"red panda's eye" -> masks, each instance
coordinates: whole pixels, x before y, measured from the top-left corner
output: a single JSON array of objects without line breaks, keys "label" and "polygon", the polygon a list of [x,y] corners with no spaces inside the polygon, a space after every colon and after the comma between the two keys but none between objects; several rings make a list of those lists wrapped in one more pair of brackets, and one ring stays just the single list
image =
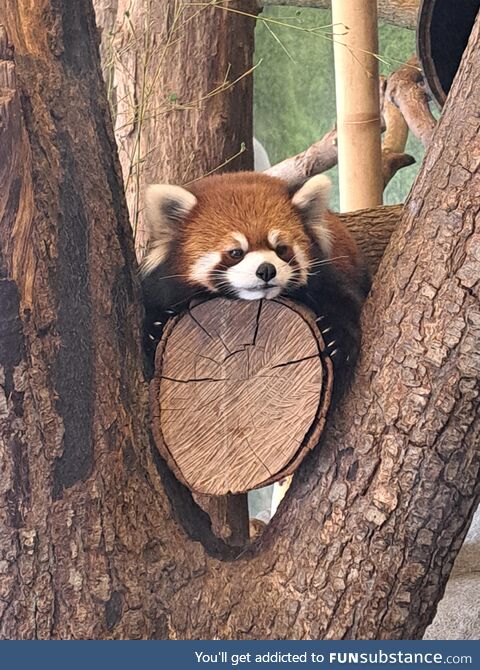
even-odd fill
[{"label": "red panda's eye", "polygon": [[228,253],[231,258],[236,260],[240,260],[244,256],[244,252],[241,248],[237,248],[229,251]]},{"label": "red panda's eye", "polygon": [[284,258],[290,254],[290,247],[286,245],[278,245],[275,250],[277,254],[280,258]]}]

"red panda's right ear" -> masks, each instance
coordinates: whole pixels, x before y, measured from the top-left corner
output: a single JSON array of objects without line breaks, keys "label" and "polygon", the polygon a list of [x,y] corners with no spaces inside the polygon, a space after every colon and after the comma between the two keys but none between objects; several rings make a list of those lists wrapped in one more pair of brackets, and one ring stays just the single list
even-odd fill
[{"label": "red panda's right ear", "polygon": [[146,209],[148,228],[150,240],[154,242],[160,238],[171,237],[175,235],[176,227],[181,221],[185,219],[197,203],[196,197],[191,193],[185,189],[179,186],[164,184],[155,184],[148,186],[146,192]]},{"label": "red panda's right ear", "polygon": [[146,276],[164,261],[168,253],[170,244],[177,235],[179,225],[188,215],[197,203],[196,197],[184,188],[175,185],[159,184],[149,185],[146,191],[146,218],[148,234],[148,249],[140,267],[141,275]]},{"label": "red panda's right ear", "polygon": [[330,230],[325,220],[325,215],[327,211],[331,187],[331,183],[328,177],[322,174],[311,177],[294,195],[291,200],[292,204],[301,216],[304,225],[317,241],[320,247],[328,257],[330,255],[332,243]]}]

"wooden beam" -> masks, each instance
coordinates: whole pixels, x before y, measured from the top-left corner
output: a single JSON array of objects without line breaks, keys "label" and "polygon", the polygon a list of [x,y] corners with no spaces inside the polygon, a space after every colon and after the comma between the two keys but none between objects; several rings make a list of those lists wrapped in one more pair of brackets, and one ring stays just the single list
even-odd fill
[{"label": "wooden beam", "polygon": [[[416,29],[419,3],[419,0],[379,0],[378,5],[378,17],[380,21],[411,29]],[[308,8],[329,9],[331,5],[331,0],[259,0],[259,6],[262,8],[270,6],[294,6],[302,8]]]},{"label": "wooden beam", "polygon": [[379,91],[378,61],[374,54],[378,53],[377,0],[335,0],[332,6],[332,23],[348,27],[347,33],[334,42],[339,179],[341,211],[352,211],[381,204],[383,189],[381,161],[381,121]]}]

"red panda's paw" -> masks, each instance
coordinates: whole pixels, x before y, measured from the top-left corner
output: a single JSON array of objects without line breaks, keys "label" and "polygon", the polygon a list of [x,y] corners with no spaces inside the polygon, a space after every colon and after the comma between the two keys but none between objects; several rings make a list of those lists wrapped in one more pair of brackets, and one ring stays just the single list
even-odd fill
[{"label": "red panda's paw", "polygon": [[325,316],[321,316],[315,320],[320,329],[325,345],[325,355],[329,356],[333,364],[334,374],[334,404],[338,401],[349,387],[353,376],[360,349],[361,338],[360,335],[360,328],[351,323],[349,328],[345,324],[335,323],[335,325]]},{"label": "red panda's paw", "polygon": [[320,316],[316,321],[320,328],[325,344],[326,352],[332,360],[339,354],[339,348],[337,345],[337,341],[331,325],[328,325],[328,322],[325,316]]},{"label": "red panda's paw", "polygon": [[148,312],[144,323],[144,331],[143,344],[146,361],[146,371],[148,379],[153,376],[155,355],[156,349],[162,337],[164,328],[168,320],[177,314],[176,310],[168,309],[151,316]]}]

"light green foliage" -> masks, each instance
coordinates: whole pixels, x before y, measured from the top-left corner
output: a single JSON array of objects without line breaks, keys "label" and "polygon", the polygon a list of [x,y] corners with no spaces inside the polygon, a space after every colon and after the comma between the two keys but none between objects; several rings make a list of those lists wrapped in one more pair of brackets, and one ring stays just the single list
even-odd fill
[{"label": "light green foliage", "polygon": [[[261,14],[257,23],[255,60],[261,62],[255,70],[254,79],[254,114],[255,136],[264,144],[272,164],[302,151],[328,131],[335,124],[335,95],[334,88],[333,39],[341,40],[342,27],[332,27],[330,12],[326,10],[305,9],[299,10],[292,7],[270,7]],[[415,52],[415,36],[413,31],[382,24],[380,28],[380,56],[389,63],[380,62],[380,71],[384,75],[395,69]],[[385,191],[386,204],[402,202],[409,191],[423,154],[423,150],[419,142],[410,136],[407,149],[417,160],[416,164],[398,172]],[[337,168],[329,172],[334,183],[333,208],[338,207]],[[269,19],[273,22],[263,22],[261,18]]]}]

